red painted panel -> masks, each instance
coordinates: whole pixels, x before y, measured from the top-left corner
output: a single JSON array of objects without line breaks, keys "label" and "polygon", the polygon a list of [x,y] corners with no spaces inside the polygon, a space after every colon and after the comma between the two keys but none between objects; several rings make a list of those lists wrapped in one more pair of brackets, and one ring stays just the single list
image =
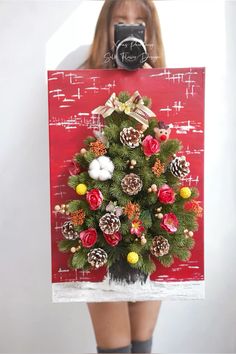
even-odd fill
[{"label": "red painted panel", "polygon": [[[158,118],[168,124],[172,124],[171,138],[177,138],[183,142],[183,152],[190,164],[191,173],[186,177],[185,185],[199,187],[201,206],[203,206],[204,124],[204,92],[205,72],[204,68],[183,68],[179,69],[143,69],[133,72],[129,72],[121,70],[94,70],[48,71],[49,126],[50,156],[50,186],[51,208],[51,230],[52,282],[93,281],[91,282],[101,281],[106,273],[105,269],[88,272],[72,270],[67,267],[68,254],[63,254],[57,250],[57,242],[62,239],[60,228],[67,216],[55,215],[54,206],[76,198],[76,194],[67,184],[69,173],[68,168],[74,154],[80,150],[87,135],[91,135],[92,131],[103,124],[102,120],[90,113],[94,108],[105,103],[112,93],[127,90],[132,94],[137,89],[141,95],[150,97],[152,101],[152,109],[156,114]],[[170,268],[166,268],[159,264],[156,271],[150,278],[157,281],[177,281],[204,280],[204,234],[202,217],[199,221],[199,231],[194,233],[196,244],[193,250],[191,259],[185,263],[176,259],[174,263]]]}]

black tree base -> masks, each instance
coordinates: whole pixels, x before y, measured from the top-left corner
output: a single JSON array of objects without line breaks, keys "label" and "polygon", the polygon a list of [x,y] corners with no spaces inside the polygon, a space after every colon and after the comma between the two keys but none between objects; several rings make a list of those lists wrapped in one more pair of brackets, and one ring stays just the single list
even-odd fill
[{"label": "black tree base", "polygon": [[122,258],[117,262],[110,267],[109,268],[109,280],[110,284],[113,281],[117,282],[121,284],[133,284],[137,282],[141,282],[141,285],[145,283],[149,275],[137,269],[131,267],[127,262],[127,261]]}]

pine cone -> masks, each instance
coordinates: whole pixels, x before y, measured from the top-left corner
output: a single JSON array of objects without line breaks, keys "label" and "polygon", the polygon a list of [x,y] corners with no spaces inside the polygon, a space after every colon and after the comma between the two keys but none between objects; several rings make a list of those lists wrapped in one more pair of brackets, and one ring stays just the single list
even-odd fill
[{"label": "pine cone", "polygon": [[121,182],[121,186],[124,192],[129,195],[134,195],[138,194],[141,190],[143,186],[143,184],[139,176],[133,173],[130,173],[123,178]]},{"label": "pine cone", "polygon": [[184,156],[180,156],[182,157],[175,157],[170,163],[169,168],[172,174],[176,177],[183,178],[189,174],[190,172],[190,170],[188,166],[190,165],[189,162],[186,161],[186,157]]},{"label": "pine cone", "polygon": [[123,128],[123,129],[120,133],[120,140],[124,146],[125,144],[131,148],[133,148],[138,147],[141,141],[142,134],[137,130],[131,127],[127,128]]},{"label": "pine cone", "polygon": [[107,213],[101,217],[99,221],[99,224],[100,228],[104,233],[109,234],[113,234],[118,231],[121,225],[120,220],[115,214],[111,213]]},{"label": "pine cone", "polygon": [[79,238],[79,234],[74,228],[74,226],[72,222],[70,221],[65,222],[62,226],[62,233],[65,238],[69,240],[77,240],[75,239]]},{"label": "pine cone", "polygon": [[155,236],[152,241],[152,245],[150,249],[151,253],[155,256],[157,257],[162,256],[166,254],[168,254],[170,246],[168,240],[162,236]]},{"label": "pine cone", "polygon": [[88,261],[92,266],[92,267],[99,268],[103,266],[107,263],[107,258],[108,258],[107,254],[103,249],[99,248],[95,248],[89,252],[87,257]]}]

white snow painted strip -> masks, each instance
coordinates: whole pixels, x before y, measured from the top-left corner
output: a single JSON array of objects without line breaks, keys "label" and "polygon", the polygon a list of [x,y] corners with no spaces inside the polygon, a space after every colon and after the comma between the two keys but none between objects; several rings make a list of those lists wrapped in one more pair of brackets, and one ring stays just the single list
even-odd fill
[{"label": "white snow painted strip", "polygon": [[156,300],[177,300],[204,299],[205,295],[205,280],[173,282],[155,282],[148,279],[146,283],[142,285],[143,284],[138,283],[126,285],[121,285],[112,281],[109,284],[109,278],[108,277],[102,282],[90,282],[82,281],[55,283],[52,284],[52,299],[54,303],[65,302],[92,302],[115,301],[133,301]]}]

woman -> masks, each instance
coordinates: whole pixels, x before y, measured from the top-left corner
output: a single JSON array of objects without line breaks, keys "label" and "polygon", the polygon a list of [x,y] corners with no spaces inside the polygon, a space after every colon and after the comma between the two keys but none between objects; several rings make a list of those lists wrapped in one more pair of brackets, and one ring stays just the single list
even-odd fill
[{"label": "woman", "polygon": [[[161,301],[139,301],[137,302],[120,302],[88,303],[88,307],[93,325],[97,343],[97,353],[151,353],[152,337],[161,305]],[[114,40],[114,23],[134,24],[141,23],[145,25],[145,42],[148,54],[148,58],[143,68],[160,67],[165,67],[165,61],[164,52],[159,21],[154,2],[150,0],[105,0],[97,22],[94,39],[89,56],[85,62],[79,67],[84,69],[111,68],[117,67],[113,57]]]}]

